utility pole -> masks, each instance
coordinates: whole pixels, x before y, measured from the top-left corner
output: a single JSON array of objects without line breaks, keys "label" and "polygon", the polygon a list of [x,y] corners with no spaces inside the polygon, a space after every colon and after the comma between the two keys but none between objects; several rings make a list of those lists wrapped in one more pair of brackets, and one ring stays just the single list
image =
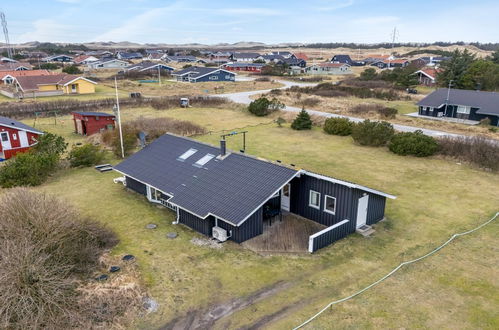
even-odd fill
[{"label": "utility pole", "polygon": [[115,85],[116,99],[116,103],[114,108],[113,109],[117,117],[119,130],[120,142],[121,146],[121,150],[122,158],[125,158],[124,151],[123,138],[121,122],[120,110],[119,101],[118,91],[117,84],[117,80],[115,76]]},{"label": "utility pole", "polygon": [[14,54],[10,44],[9,35],[7,25],[7,21],[4,12],[0,12],[0,18],[2,26],[5,39],[6,49],[7,47],[7,53],[9,58],[12,59]]},{"label": "utility pole", "polygon": [[453,82],[452,78],[449,82],[448,87],[447,97],[445,103],[445,116],[447,116],[448,102],[449,104],[450,94],[450,90]]},{"label": "utility pole", "polygon": [[161,86],[161,73],[160,73],[161,71],[160,66],[161,66],[159,63],[158,68],[158,78],[159,86]]},{"label": "utility pole", "polygon": [[390,57],[391,57],[393,53],[393,49],[395,44],[395,41],[398,36],[397,28],[395,26],[392,33],[391,32],[392,46],[392,50],[390,55],[388,59],[388,67],[390,70],[391,66],[391,61]]}]

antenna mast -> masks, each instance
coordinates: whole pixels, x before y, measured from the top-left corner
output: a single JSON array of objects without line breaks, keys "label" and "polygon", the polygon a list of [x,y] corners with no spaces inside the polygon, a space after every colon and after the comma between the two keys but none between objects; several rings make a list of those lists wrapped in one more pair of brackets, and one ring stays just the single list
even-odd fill
[{"label": "antenna mast", "polygon": [[6,16],[5,16],[4,12],[0,12],[0,17],[4,35],[5,37],[5,45],[7,49],[7,51],[8,57],[12,59],[13,55],[13,50],[11,47],[8,32]]}]

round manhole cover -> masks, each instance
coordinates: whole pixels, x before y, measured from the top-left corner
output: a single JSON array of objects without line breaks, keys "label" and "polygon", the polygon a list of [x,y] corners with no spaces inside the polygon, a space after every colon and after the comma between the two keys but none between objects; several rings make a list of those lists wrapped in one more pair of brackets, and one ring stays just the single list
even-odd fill
[{"label": "round manhole cover", "polygon": [[175,232],[169,232],[171,233],[167,233],[167,238],[174,239],[179,235]]},{"label": "round manhole cover", "polygon": [[148,229],[156,229],[157,227],[157,225],[155,224],[147,224],[146,227]]}]

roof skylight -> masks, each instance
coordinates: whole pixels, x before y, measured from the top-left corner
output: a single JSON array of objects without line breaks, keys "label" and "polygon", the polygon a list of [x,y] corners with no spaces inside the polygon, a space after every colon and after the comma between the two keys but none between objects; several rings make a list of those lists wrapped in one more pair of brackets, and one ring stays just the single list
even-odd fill
[{"label": "roof skylight", "polygon": [[200,167],[201,167],[208,163],[209,161],[215,157],[215,155],[211,154],[207,154],[200,159],[194,164],[193,165]]},{"label": "roof skylight", "polygon": [[179,155],[178,160],[183,161],[184,161],[190,157],[197,152],[197,149],[192,148],[184,152],[180,157]]}]

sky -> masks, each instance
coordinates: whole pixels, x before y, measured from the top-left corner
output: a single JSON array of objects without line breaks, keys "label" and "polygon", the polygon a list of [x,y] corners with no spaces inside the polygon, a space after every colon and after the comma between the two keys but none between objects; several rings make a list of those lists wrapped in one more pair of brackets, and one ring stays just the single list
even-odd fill
[{"label": "sky", "polygon": [[181,0],[175,1],[161,0],[5,0],[0,3],[0,9],[6,14],[11,44],[31,41],[52,42],[71,42],[76,43],[98,41],[181,44],[188,43],[216,44],[244,41],[263,42],[272,44],[286,42],[310,43],[315,42],[344,42],[367,43],[390,42],[393,29],[397,27],[396,42],[466,41],[499,42],[499,1],[424,0],[412,1],[391,0],[387,1],[379,0],[274,0],[231,1]]}]

